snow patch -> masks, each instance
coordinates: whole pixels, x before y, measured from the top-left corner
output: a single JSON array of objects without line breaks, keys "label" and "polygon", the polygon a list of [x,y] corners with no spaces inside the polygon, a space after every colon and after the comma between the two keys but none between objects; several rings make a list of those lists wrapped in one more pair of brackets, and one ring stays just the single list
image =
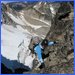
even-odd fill
[{"label": "snow patch", "polygon": [[50,8],[52,15],[53,18],[56,13],[52,5],[50,3]]},{"label": "snow patch", "polygon": [[18,17],[16,17],[10,13],[8,12],[7,11],[8,16],[15,22],[18,24],[23,25],[25,25],[23,21]]}]

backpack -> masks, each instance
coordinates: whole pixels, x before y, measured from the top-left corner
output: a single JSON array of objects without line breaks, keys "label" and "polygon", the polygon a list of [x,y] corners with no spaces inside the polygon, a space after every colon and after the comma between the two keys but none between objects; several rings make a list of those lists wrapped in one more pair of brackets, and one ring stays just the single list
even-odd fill
[{"label": "backpack", "polygon": [[34,55],[34,52],[35,54],[34,49],[41,41],[41,38],[40,38],[37,36],[33,37],[32,37],[30,41],[29,48]]}]

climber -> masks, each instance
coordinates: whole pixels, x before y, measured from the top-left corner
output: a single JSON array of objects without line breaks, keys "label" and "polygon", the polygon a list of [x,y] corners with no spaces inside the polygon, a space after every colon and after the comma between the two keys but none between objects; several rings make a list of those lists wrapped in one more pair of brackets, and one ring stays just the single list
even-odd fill
[{"label": "climber", "polygon": [[[38,39],[39,42],[36,43],[33,48],[34,51],[31,51],[36,54],[40,63],[41,63],[42,67],[45,67],[44,62],[42,57],[42,53],[47,46],[50,46],[56,44],[56,42],[49,41],[46,39],[44,39],[41,43],[38,37],[35,38],[37,38],[36,41]],[[34,37],[33,39],[35,39]]]}]

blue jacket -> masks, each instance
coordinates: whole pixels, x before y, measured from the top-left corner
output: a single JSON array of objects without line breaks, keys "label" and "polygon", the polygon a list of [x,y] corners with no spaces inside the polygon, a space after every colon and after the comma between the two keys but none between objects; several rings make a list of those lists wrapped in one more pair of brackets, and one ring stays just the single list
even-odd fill
[{"label": "blue jacket", "polygon": [[[34,51],[37,55],[40,62],[43,63],[42,54],[42,49],[43,49],[40,43],[34,48]],[[48,46],[50,46],[54,44],[54,42],[48,42]]]}]

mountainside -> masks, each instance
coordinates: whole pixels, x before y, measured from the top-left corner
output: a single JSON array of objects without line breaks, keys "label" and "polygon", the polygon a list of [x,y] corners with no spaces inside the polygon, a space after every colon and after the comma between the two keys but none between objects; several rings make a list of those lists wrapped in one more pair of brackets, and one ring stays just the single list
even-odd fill
[{"label": "mountainside", "polygon": [[[24,65],[31,67],[33,62],[30,63],[26,62],[26,64],[24,63],[25,61],[25,55],[27,51],[28,47],[28,45],[32,36],[36,36],[36,35],[42,38],[45,38],[49,40],[50,41],[55,41],[58,43],[54,45],[46,48],[44,51],[44,54],[47,56],[45,62],[45,68],[42,69],[38,67],[37,69],[33,68],[31,71],[27,72],[24,69],[22,73],[73,73],[74,71],[73,67],[74,67],[74,34],[74,6],[73,2],[28,2],[12,2],[10,3],[5,3],[7,4],[2,3],[2,29],[1,27],[2,33],[1,32],[2,38],[1,40],[2,42],[2,47],[1,54],[8,59],[18,60],[17,56],[20,51],[20,57],[22,58],[19,58]],[[26,52],[23,49],[23,52],[18,49],[18,45],[22,42],[23,45],[24,44]],[[34,59],[33,57],[32,59],[30,52],[28,52],[29,57],[26,59],[27,61],[30,57],[32,62]],[[7,45],[11,47],[12,47],[13,52],[12,54],[9,47],[7,47]],[[18,73],[19,69],[21,72],[21,69],[17,68],[15,71],[15,73]],[[4,49],[9,49],[8,52]],[[9,55],[8,55],[4,52],[6,51]],[[9,69],[13,70],[14,66],[12,69],[12,67]],[[11,45],[11,41],[13,39],[12,43]],[[14,57],[12,57],[13,55],[15,53]],[[9,40],[7,39],[8,37],[9,39]],[[15,64],[14,61],[13,63]],[[15,45],[14,43],[15,41]],[[11,53],[12,55],[11,57]],[[30,62],[30,60],[28,61]],[[3,50],[5,51],[2,51]]]},{"label": "mountainside", "polygon": [[[50,22],[51,18],[51,16],[49,19],[48,14],[49,11],[50,13],[50,9],[48,8],[47,7],[50,5],[48,4],[44,5],[46,6],[46,8],[45,7],[42,9],[46,9],[44,10],[44,15],[41,11],[40,8],[42,8],[42,3],[40,5],[40,2],[36,4],[36,2],[26,3],[14,3],[16,2],[12,3],[2,4],[2,8],[3,6],[2,11],[2,22],[7,24],[10,25],[12,24],[16,27],[17,24],[20,25],[25,29],[25,28],[31,33],[32,33],[36,32],[34,33],[42,37],[45,37],[49,30],[49,28],[51,25],[51,20]],[[41,7],[37,8],[39,4],[39,6]],[[16,8],[19,7],[21,8]],[[48,10],[47,12],[45,11]],[[43,35],[40,35],[41,34]]]},{"label": "mountainside", "polygon": [[39,74],[39,72],[42,73],[73,73],[74,69],[73,71],[74,61],[74,37],[73,39],[74,35],[74,27],[73,29],[74,23],[74,13],[73,6],[69,3],[61,3],[61,5],[58,10],[58,11],[55,16],[52,20],[51,23],[52,21],[51,25],[50,30],[47,35],[46,38],[50,41],[57,41],[57,44],[53,46],[51,46],[45,49],[44,53],[47,55],[48,55],[48,57],[46,61],[45,62],[46,68],[45,68],[38,72]]}]

